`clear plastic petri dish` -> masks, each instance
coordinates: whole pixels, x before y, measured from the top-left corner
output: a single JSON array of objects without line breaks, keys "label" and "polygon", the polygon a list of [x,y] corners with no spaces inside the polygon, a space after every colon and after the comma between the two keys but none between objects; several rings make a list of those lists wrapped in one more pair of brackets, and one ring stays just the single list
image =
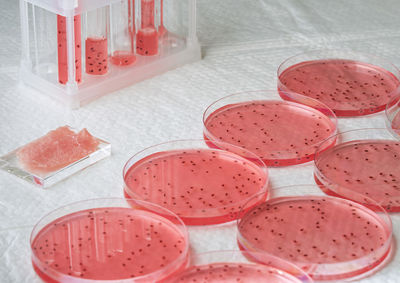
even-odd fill
[{"label": "clear plastic petri dish", "polygon": [[214,102],[206,109],[203,116],[204,134],[204,139],[227,142],[246,149],[256,154],[269,166],[285,166],[303,163],[313,160],[315,151],[323,140],[337,133],[337,120],[335,114],[325,105],[313,99],[306,97],[299,97],[294,93],[286,93],[291,97],[297,97],[301,104],[280,100],[276,90],[263,90],[246,92],[230,95]]},{"label": "clear plastic petri dish", "polygon": [[[268,195],[268,173],[265,164],[257,156],[246,150],[229,144],[216,142],[220,149],[211,149],[204,140],[183,140],[179,141],[172,141],[149,147],[139,152],[129,159],[123,170],[124,188],[125,197],[145,200],[162,206],[176,213],[187,225],[203,225],[223,223],[237,219],[238,214],[243,208],[248,209],[252,206],[265,200]],[[259,197],[252,203],[247,201],[254,195]],[[251,161],[242,157],[242,155],[251,156]],[[244,207],[245,202],[249,207]]]},{"label": "clear plastic petri dish", "polygon": [[[357,198],[357,194],[361,194],[371,198],[388,211],[391,212],[400,212],[400,140],[393,137],[388,129],[360,129],[340,133],[336,136],[328,139],[323,143],[330,144],[335,140],[337,145],[323,152],[316,153],[314,164],[314,173],[315,181],[322,190],[329,195],[338,196],[349,199]],[[375,209],[371,205],[370,208]]]},{"label": "clear plastic petri dish", "polygon": [[266,253],[259,253],[257,256],[259,262],[255,262],[248,260],[252,256],[246,252],[236,251],[217,251],[195,254],[191,257],[191,265],[186,270],[166,282],[174,282],[176,283],[183,282],[187,283],[192,282],[228,282],[255,282],[294,283],[310,283],[314,281],[302,270],[288,261],[282,259]]},{"label": "clear plastic petri dish", "polygon": [[228,282],[261,282],[288,283],[310,283],[314,281],[303,271],[298,267],[287,261],[272,255],[265,253],[257,254],[258,261],[256,262],[249,260],[252,255],[239,251],[216,251],[196,254],[191,256],[191,264],[187,269],[172,278],[168,283],[174,282],[175,283],[183,282],[187,283],[192,282]]},{"label": "clear plastic petri dish", "polygon": [[186,267],[188,263],[188,257],[189,243],[187,230],[182,221],[176,215],[162,207],[149,203],[136,200],[128,200],[121,198],[87,200],[74,203],[57,209],[42,218],[33,229],[30,242],[31,246],[33,267],[37,274],[46,282],[152,282],[168,278]]},{"label": "clear plastic petri dish", "polygon": [[325,104],[333,110],[337,116],[341,117],[350,116],[361,116],[379,112],[385,109],[386,105],[392,97],[399,93],[400,80],[400,72],[398,68],[385,59],[372,55],[343,50],[317,50],[307,52],[293,56],[284,61],[279,67],[277,72],[278,78],[278,89],[282,98],[293,101],[294,98],[285,96],[285,91],[295,92],[300,95],[313,98],[318,100]]},{"label": "clear plastic petri dish", "polygon": [[271,199],[251,209],[238,222],[238,244],[241,249],[251,254],[254,260],[257,260],[257,253],[266,252],[289,261],[296,265],[306,272],[316,281],[360,279],[377,271],[390,259],[392,242],[392,226],[390,218],[383,208],[369,198],[359,195],[358,201],[371,203],[380,209],[373,211],[357,202],[325,195],[314,185],[295,185],[271,190]]},{"label": "clear plastic petri dish", "polygon": [[400,94],[394,97],[393,97],[391,101],[387,104],[385,112],[386,116],[386,123],[387,127],[392,133],[396,138],[400,139]]}]

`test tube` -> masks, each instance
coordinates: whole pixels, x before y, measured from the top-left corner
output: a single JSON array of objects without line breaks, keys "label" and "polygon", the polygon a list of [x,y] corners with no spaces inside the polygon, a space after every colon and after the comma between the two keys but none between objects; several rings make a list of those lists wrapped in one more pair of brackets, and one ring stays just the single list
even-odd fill
[{"label": "test tube", "polygon": [[[58,60],[58,79],[61,84],[66,84],[68,80],[68,71],[67,40],[66,21],[66,17],[57,14],[57,28]],[[76,69],[75,74],[75,78],[76,82],[80,83],[82,76],[81,53],[81,16],[77,14],[74,18],[74,40],[75,52],[74,50],[75,58],[75,67]]]},{"label": "test tube", "polygon": [[155,26],[155,0],[141,0],[141,26],[136,36],[136,49],[138,54],[146,56],[156,55],[158,52],[158,34],[157,30]]},{"label": "test tube", "polygon": [[135,15],[134,17],[135,7],[134,9],[135,0],[120,0],[122,1],[112,4],[111,9],[111,26],[110,30],[111,36],[111,62],[115,65],[121,65],[119,66],[130,65],[136,61],[136,57],[134,53]]},{"label": "test tube", "polygon": [[165,29],[163,18],[164,20],[164,9],[163,0],[160,0],[160,25],[158,29],[158,33],[160,38],[162,38],[167,32],[166,27]]},{"label": "test tube", "polygon": [[107,35],[109,27],[109,19],[108,15],[109,9],[108,7],[103,7],[92,11],[87,12],[86,17],[86,28],[87,34],[85,43],[86,63],[86,73],[93,75],[102,75],[107,73],[108,69],[108,46]]}]

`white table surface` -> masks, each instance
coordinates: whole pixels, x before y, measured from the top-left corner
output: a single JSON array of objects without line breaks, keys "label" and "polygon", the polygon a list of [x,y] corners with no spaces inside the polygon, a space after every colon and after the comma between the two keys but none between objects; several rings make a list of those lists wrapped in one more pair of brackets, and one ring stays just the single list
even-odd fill
[{"label": "white table surface", "polygon": [[[18,5],[17,0],[0,0],[1,17],[0,24],[0,156],[51,130],[65,124],[78,128],[86,127],[95,135],[112,142],[113,150],[112,156],[47,190],[41,190],[0,170],[0,282],[40,282],[30,264],[29,236],[33,225],[41,216],[62,205],[81,200],[99,197],[122,197],[122,167],[129,157],[145,147],[169,140],[202,137],[202,114],[207,105],[218,98],[238,91],[276,88],[276,71],[279,64],[289,56],[312,49],[329,48],[346,48],[385,56],[400,67],[400,1],[396,0],[268,0],[198,0],[198,35],[203,47],[203,60],[166,73],[104,97],[78,110],[71,111],[48,99],[28,90],[21,91],[17,86],[20,43]],[[193,227],[189,229],[192,251],[199,252],[223,249],[237,249],[235,223],[214,227]],[[313,183],[312,172],[314,167],[310,164],[269,170],[273,187],[303,183]],[[400,282],[400,256],[396,253],[390,264],[373,276],[362,280],[362,282]],[[339,120],[340,130],[371,127],[384,127],[383,113],[367,117]],[[395,237],[400,238],[400,215],[392,215]]]}]

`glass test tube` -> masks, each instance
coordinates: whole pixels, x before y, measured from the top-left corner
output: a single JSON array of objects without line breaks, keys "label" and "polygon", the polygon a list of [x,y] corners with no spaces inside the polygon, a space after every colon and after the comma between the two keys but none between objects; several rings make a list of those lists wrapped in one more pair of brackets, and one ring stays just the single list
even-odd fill
[{"label": "glass test tube", "polygon": [[[68,75],[67,36],[66,21],[66,17],[57,14],[57,34],[58,72],[58,79],[61,84],[66,84],[68,80]],[[75,78],[76,82],[80,83],[82,76],[81,53],[81,16],[77,14],[74,18],[74,27],[75,63],[76,72],[75,73]]]},{"label": "glass test tube", "polygon": [[138,54],[146,56],[155,55],[158,53],[158,34],[157,30],[155,26],[155,0],[141,0],[141,26],[136,36],[136,48]]},{"label": "glass test tube", "polygon": [[86,28],[87,34],[85,43],[86,61],[86,73],[93,75],[102,75],[107,73],[108,69],[108,45],[107,36],[109,25],[108,11],[108,7],[104,7],[91,11],[87,12],[86,17]]},{"label": "glass test tube", "polygon": [[130,65],[136,61],[136,57],[134,53],[135,23],[135,0],[121,0],[120,2],[114,3],[111,7],[111,30],[111,62],[116,65]]},{"label": "glass test tube", "polygon": [[165,0],[160,0],[160,25],[158,29],[158,33],[160,38],[162,38],[167,32],[166,27],[165,29],[163,18],[164,20],[164,8],[163,1]]}]

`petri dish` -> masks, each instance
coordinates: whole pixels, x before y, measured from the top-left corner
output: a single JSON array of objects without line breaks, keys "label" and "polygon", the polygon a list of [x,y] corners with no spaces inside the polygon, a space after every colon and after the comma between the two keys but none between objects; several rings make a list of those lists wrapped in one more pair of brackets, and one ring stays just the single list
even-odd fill
[{"label": "petri dish", "polygon": [[[314,163],[314,173],[315,181],[323,191],[330,195],[338,196],[349,199],[353,199],[357,194],[361,194],[373,199],[389,212],[400,212],[400,141],[391,135],[387,129],[361,129],[344,132],[332,137],[325,142],[330,145],[333,140],[336,140],[336,145],[324,152],[317,153]],[[370,209],[375,209],[371,205]]]},{"label": "petri dish", "polygon": [[[145,200],[165,207],[177,214],[187,225],[203,225],[223,223],[237,219],[238,214],[246,202],[249,207],[266,199],[268,195],[268,175],[266,166],[257,156],[244,149],[229,144],[217,143],[221,149],[211,149],[204,140],[182,140],[168,142],[150,147],[139,152],[129,159],[123,170],[124,185],[124,193],[126,197]],[[255,203],[247,202],[250,198],[257,194],[258,198],[254,199]],[[251,161],[242,157],[243,153],[252,157]]]},{"label": "petri dish", "polygon": [[156,205],[136,200],[129,200],[116,198],[88,200],[74,203],[55,210],[42,218],[33,229],[30,242],[31,246],[33,267],[37,274],[46,282],[151,282],[165,279],[187,267],[189,243],[187,231],[182,221],[173,213]]},{"label": "petri dish", "polygon": [[259,261],[256,263],[248,260],[246,252],[234,251],[216,251],[214,252],[209,252],[196,254],[192,256],[191,265],[181,273],[172,278],[172,280],[166,282],[183,282],[187,283],[192,282],[236,282],[261,282],[288,283],[310,283],[314,281],[302,270],[289,262],[271,255],[264,253],[258,255]]},{"label": "petri dish", "polygon": [[[335,115],[328,107],[313,99],[306,97],[302,98],[302,104],[285,101],[278,99],[277,91],[264,90],[239,93],[225,97],[214,102],[207,108],[203,115],[204,133],[204,139],[227,142],[246,149],[256,154],[269,166],[285,166],[303,163],[313,160],[314,154],[320,143],[330,136],[335,135],[337,128],[337,120]],[[291,96],[298,96],[293,93],[287,93]]]},{"label": "petri dish", "polygon": [[400,81],[399,82],[400,74],[398,68],[385,59],[372,55],[343,50],[319,50],[302,53],[289,58],[282,63],[278,69],[278,89],[282,98],[288,100],[293,100],[292,97],[286,96],[285,92],[294,92],[300,95],[310,97],[318,100],[325,104],[333,110],[337,116],[341,117],[350,116],[361,116],[379,112],[385,109],[386,105],[399,91]]},{"label": "petri dish", "polygon": [[400,94],[394,97],[393,97],[391,101],[387,104],[385,112],[386,116],[386,123],[387,127],[392,133],[396,138],[400,139]]},{"label": "petri dish", "polygon": [[241,249],[251,254],[256,261],[258,256],[252,252],[266,252],[291,262],[309,274],[315,281],[358,279],[377,271],[390,259],[392,239],[392,227],[390,218],[383,208],[372,200],[360,195],[359,196],[363,201],[367,200],[381,209],[375,212],[356,202],[323,194],[315,185],[295,185],[271,190],[271,199],[251,209],[238,222],[238,244]]}]

